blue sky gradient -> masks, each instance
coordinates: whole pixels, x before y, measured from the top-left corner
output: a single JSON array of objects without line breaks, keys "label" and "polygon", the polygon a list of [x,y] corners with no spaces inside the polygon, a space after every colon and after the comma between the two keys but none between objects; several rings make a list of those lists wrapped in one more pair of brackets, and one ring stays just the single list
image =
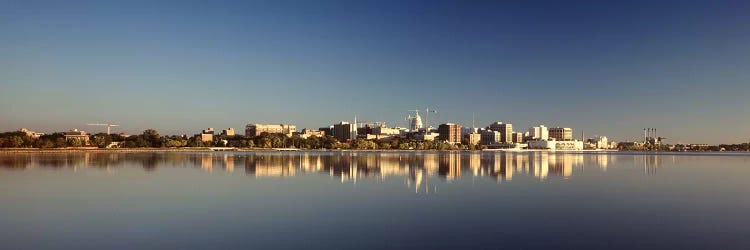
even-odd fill
[{"label": "blue sky gradient", "polygon": [[7,131],[24,127],[45,132],[78,128],[96,132],[102,129],[84,125],[91,122],[110,122],[123,125],[119,130],[134,134],[151,127],[165,134],[193,134],[205,127],[244,129],[246,123],[291,123],[316,129],[343,120],[352,120],[355,113],[361,120],[384,121],[403,127],[407,110],[428,107],[438,110],[429,123],[455,122],[470,126],[473,112],[479,126],[495,121],[511,122],[518,132],[536,124],[573,127],[577,138],[583,128],[588,135],[607,135],[619,141],[641,138],[643,127],[654,127],[672,143],[734,143],[750,141],[750,14],[748,1],[406,1],[160,1],[9,1],[0,7],[0,130]]}]

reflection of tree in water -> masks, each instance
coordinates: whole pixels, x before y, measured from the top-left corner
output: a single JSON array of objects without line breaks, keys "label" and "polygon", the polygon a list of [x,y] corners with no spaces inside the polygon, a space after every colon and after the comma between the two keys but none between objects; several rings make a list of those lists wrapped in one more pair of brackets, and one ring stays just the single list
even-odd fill
[{"label": "reflection of tree in water", "polygon": [[32,155],[24,154],[15,154],[13,155],[6,155],[0,156],[0,167],[4,168],[13,169],[24,169],[28,167],[32,162]]},{"label": "reflection of tree in water", "polygon": [[[329,175],[343,181],[355,181],[362,178],[377,178],[384,179],[390,177],[401,178],[409,185],[422,185],[435,175],[444,181],[459,180],[465,176],[488,177],[501,181],[510,181],[517,177],[529,176],[541,180],[555,176],[570,178],[575,174],[574,169],[583,167],[583,161],[606,166],[613,156],[535,152],[511,153],[492,152],[472,153],[464,152],[449,152],[445,153],[427,152],[394,153],[362,152],[262,152],[243,153],[229,152],[126,153],[96,153],[28,154],[0,155],[0,166],[7,168],[24,168],[35,166],[59,168],[64,167],[84,167],[89,166],[99,169],[107,169],[114,167],[138,166],[149,172],[159,167],[181,167],[202,168],[208,171],[221,171],[232,173],[235,166],[244,168],[245,175],[259,177],[277,177],[294,176],[300,173],[319,173]],[[653,156],[644,157],[647,170],[659,163]]]},{"label": "reflection of tree in water", "polygon": [[160,158],[158,154],[149,154],[149,155],[141,157],[140,158],[140,163],[145,170],[150,171],[154,171],[159,163],[160,162]]}]

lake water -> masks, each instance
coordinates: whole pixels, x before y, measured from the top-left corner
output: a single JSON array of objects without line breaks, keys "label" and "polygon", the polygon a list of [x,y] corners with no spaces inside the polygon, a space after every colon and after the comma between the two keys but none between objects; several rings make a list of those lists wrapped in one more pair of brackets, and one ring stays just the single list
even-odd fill
[{"label": "lake water", "polygon": [[0,155],[0,249],[340,249],[391,249],[563,248],[750,249],[750,154],[642,154],[613,153],[587,154],[531,152],[519,153],[486,152],[479,153],[319,152],[181,152],[177,153],[21,153]]}]

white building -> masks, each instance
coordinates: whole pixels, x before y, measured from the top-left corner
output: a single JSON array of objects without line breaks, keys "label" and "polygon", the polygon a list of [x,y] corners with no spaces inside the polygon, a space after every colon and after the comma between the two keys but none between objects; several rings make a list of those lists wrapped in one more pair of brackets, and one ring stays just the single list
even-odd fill
[{"label": "white building", "polygon": [[439,135],[439,133],[436,133],[431,132],[427,133],[419,133],[414,136],[414,137],[416,140],[427,141],[434,141]]},{"label": "white building", "polygon": [[611,144],[609,142],[608,138],[605,136],[598,136],[594,138],[588,140],[592,145],[594,147],[598,149],[607,149],[611,148]]},{"label": "white building", "polygon": [[423,126],[421,116],[420,116],[418,111],[416,111],[415,116],[412,117],[411,114],[407,119],[409,122],[409,130],[413,132],[415,132],[423,128]]},{"label": "white building", "polygon": [[541,126],[536,126],[529,129],[528,133],[529,139],[534,140],[548,140],[549,138],[549,132],[548,128],[543,125],[539,125]]},{"label": "white building", "polygon": [[379,127],[376,127],[372,128],[372,134],[377,135],[397,135],[401,134],[401,133],[400,129],[396,128]]},{"label": "white building", "polygon": [[539,140],[535,140],[533,141],[528,141],[528,149],[539,149],[560,150],[583,150],[583,141],[571,141]]}]

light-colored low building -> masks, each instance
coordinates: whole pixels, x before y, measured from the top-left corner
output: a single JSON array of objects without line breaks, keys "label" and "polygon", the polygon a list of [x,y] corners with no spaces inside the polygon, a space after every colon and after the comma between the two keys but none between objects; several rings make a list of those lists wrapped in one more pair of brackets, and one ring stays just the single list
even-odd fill
[{"label": "light-colored low building", "polygon": [[439,133],[430,132],[428,133],[419,133],[415,135],[414,134],[414,138],[417,140],[426,141],[434,141],[439,135]]},{"label": "light-colored low building", "polygon": [[326,135],[324,131],[318,130],[314,130],[305,128],[298,134],[300,138],[302,138],[306,139],[312,137],[322,137]]},{"label": "light-colored low building", "polygon": [[372,134],[377,135],[397,135],[401,134],[401,130],[397,128],[392,128],[384,127],[380,126],[382,127],[376,127],[372,128]]},{"label": "light-colored low building", "polygon": [[250,137],[258,136],[263,133],[276,134],[284,134],[288,136],[292,136],[295,131],[296,133],[296,126],[288,124],[249,124],[246,125],[245,136]]},{"label": "light-colored low building", "polygon": [[25,128],[21,128],[20,130],[19,128],[19,132],[21,132],[25,133],[28,137],[36,139],[37,138],[38,138],[45,134],[44,133],[40,133],[32,131],[29,130]]},{"label": "light-colored low building", "polygon": [[582,141],[567,141],[545,140],[536,140],[532,141],[527,141],[527,149],[539,149],[560,150],[582,150],[584,149]]},{"label": "light-colored low building", "polygon": [[89,134],[84,131],[81,131],[77,129],[72,129],[74,130],[68,131],[63,133],[63,135],[66,140],[71,139],[75,139],[79,140],[84,143],[84,144],[89,142]]}]

